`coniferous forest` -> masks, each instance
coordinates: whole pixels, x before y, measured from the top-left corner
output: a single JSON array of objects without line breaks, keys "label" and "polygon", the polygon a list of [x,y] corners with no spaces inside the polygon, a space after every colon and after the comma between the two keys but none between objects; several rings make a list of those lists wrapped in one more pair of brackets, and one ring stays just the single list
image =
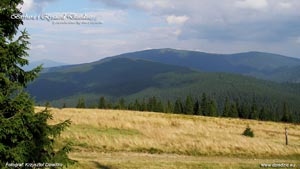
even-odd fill
[{"label": "coniferous forest", "polygon": [[[116,109],[123,109],[196,115],[211,116],[234,117],[252,119],[292,122],[299,122],[300,96],[299,84],[290,82],[275,82],[232,73],[208,72],[197,71],[191,68],[171,65],[139,59],[120,58],[116,57],[102,60],[87,64],[45,69],[41,76],[28,86],[27,90],[31,93],[39,104],[44,106],[47,101],[54,107],[94,107]],[[99,96],[105,97],[99,101]]]},{"label": "coniferous forest", "polygon": [[[204,92],[202,95],[196,98],[189,95],[184,98],[177,98],[174,102],[169,100],[164,101],[155,96],[140,100],[136,99],[130,102],[126,102],[124,98],[122,98],[114,102],[111,101],[102,96],[99,99],[98,104],[87,104],[83,96],[77,101],[76,108],[91,108],[108,109],[131,110],[142,111],[159,112],[179,114],[194,115],[217,117],[228,117],[246,119],[250,119],[266,121],[286,122],[293,123],[300,123],[300,112],[294,111],[291,110],[286,102],[284,102],[280,105],[271,105],[266,104],[262,105],[258,103],[254,96],[251,102],[243,102],[239,100],[232,100],[227,97],[224,100],[224,102],[217,102],[213,97],[209,96]],[[68,107],[64,102],[62,108]]]}]

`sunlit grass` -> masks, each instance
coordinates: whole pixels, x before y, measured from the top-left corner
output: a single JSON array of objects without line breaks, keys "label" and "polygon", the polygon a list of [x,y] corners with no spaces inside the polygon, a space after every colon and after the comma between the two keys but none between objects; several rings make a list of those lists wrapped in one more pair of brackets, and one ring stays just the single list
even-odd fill
[{"label": "sunlit grass", "polygon": [[[89,163],[92,166],[91,162],[93,158],[81,156],[82,155],[88,156],[94,153],[98,153],[100,157],[95,156],[94,162],[106,161],[101,159],[101,156],[105,157],[109,153],[145,154],[179,156],[185,156],[197,158],[204,157],[219,157],[244,158],[269,158],[291,160],[297,160],[300,156],[300,126],[298,125],[270,122],[264,122],[252,120],[246,120],[227,118],[222,118],[180,115],[119,110],[78,109],[50,109],[55,119],[49,123],[54,123],[68,119],[71,119],[72,125],[63,132],[60,142],[71,141],[74,143],[74,149],[70,156],[80,161]],[[200,163],[196,161],[189,163],[178,161],[178,165],[174,165],[174,167],[182,165],[182,168],[189,168],[186,166],[199,166],[204,169],[206,164],[218,168],[218,162],[204,163]],[[246,137],[242,134],[248,124],[254,132],[254,138]],[[285,146],[285,138],[284,129],[286,126],[289,130],[289,145]],[[237,166],[235,168],[245,164],[246,160],[229,164],[224,164],[224,166]],[[167,160],[156,165],[163,165],[164,163],[171,168],[173,163]],[[112,166],[121,166],[109,161],[105,165]],[[249,164],[251,169],[257,165]],[[143,165],[140,161],[137,165]],[[131,164],[128,168],[133,166],[136,164]],[[89,159],[87,162],[83,159]]]}]

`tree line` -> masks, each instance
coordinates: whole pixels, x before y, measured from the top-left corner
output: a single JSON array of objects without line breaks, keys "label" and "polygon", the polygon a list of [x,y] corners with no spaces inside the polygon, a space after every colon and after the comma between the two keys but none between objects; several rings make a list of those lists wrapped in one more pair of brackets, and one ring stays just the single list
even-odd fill
[{"label": "tree line", "polygon": [[[276,105],[268,104],[260,105],[259,106],[254,96],[251,103],[243,101],[230,99],[226,97],[223,102],[217,103],[216,100],[208,96],[205,92],[199,98],[195,98],[189,95],[184,98],[178,98],[174,101],[166,100],[168,101],[164,102],[159,98],[154,96],[147,99],[136,99],[126,104],[124,97],[113,103],[104,97],[101,95],[97,104],[93,106],[89,106],[89,108],[110,109],[130,110],[143,111],[159,112],[179,114],[194,115],[208,116],[215,117],[229,117],[247,119],[251,119],[267,121],[278,121],[296,123],[300,122],[300,112],[294,112],[291,110],[286,102],[284,102],[280,105]],[[76,108],[88,108],[84,98],[80,98],[77,103]],[[67,107],[65,102],[63,108]]]}]

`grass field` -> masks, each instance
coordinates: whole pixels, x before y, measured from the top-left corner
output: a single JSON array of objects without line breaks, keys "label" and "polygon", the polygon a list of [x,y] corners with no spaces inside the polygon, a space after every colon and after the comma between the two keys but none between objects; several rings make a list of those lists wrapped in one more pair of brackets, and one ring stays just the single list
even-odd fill
[{"label": "grass field", "polygon": [[[270,122],[264,122],[252,120],[246,120],[227,118],[221,118],[167,114],[118,110],[78,109],[50,109],[55,119],[49,123],[56,123],[70,118],[73,124],[63,132],[59,141],[60,144],[70,141],[74,143],[73,150],[69,155],[71,158],[79,162],[69,168],[87,168],[120,169],[145,168],[154,169],[167,168],[174,169],[180,168],[184,169],[201,168],[250,168],[261,168],[259,164],[296,164],[296,168],[300,168],[300,126],[298,125]],[[252,138],[241,135],[248,125],[253,129],[255,136]],[[285,127],[288,127],[289,135],[289,145],[285,146]],[[37,107],[37,111],[44,108]]]}]

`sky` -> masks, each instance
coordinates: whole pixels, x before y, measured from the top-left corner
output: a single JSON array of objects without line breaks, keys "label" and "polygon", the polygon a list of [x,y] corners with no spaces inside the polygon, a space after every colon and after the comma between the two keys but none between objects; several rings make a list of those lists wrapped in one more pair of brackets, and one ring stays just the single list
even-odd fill
[{"label": "sky", "polygon": [[29,59],[33,61],[47,59],[71,64],[91,62],[107,57],[129,52],[151,49],[164,48],[169,48],[225,54],[252,51],[257,51],[275,53],[293,57],[300,58],[300,0],[294,0],[76,0],[24,0],[24,4],[19,6],[23,12],[24,24],[20,29],[26,29],[30,35],[30,42]]}]

